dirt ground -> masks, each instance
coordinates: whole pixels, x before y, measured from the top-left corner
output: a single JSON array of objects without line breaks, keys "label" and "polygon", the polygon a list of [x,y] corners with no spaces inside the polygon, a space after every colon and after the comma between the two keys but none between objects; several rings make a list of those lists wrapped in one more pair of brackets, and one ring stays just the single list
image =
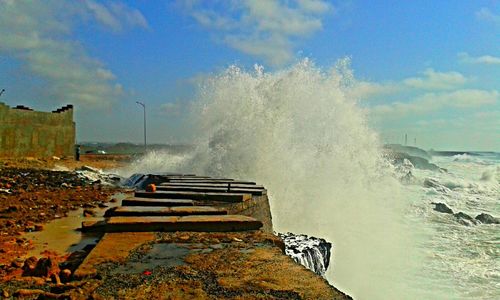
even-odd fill
[{"label": "dirt ground", "polygon": [[[69,211],[84,208],[90,215],[93,208],[104,207],[106,202],[110,201],[112,195],[120,191],[118,188],[102,186],[80,177],[76,173],[69,171],[51,171],[52,168],[73,170],[85,165],[103,169],[113,169],[124,165],[129,157],[102,156],[98,157],[83,155],[81,161],[53,159],[36,159],[30,158],[14,160],[0,159],[0,282],[7,282],[15,278],[23,280],[44,280],[54,274],[59,276],[59,264],[63,264],[69,259],[75,259],[74,255],[59,256],[49,251],[37,258],[22,259],[33,246],[33,242],[23,236],[27,232],[43,230],[44,224],[54,219],[66,216]],[[45,268],[44,274],[34,274],[40,272],[40,268]],[[46,263],[58,271],[50,271]],[[33,278],[29,275],[40,275]],[[0,293],[0,298],[6,297]]]},{"label": "dirt ground", "polygon": [[63,159],[55,157],[51,158],[26,158],[16,159],[0,158],[0,168],[4,167],[30,169],[53,169],[57,167],[61,167],[70,170],[74,170],[82,167],[83,166],[89,166],[104,170],[110,170],[125,166],[125,165],[133,159],[130,155],[111,155],[89,154],[82,154],[79,161],[77,161],[71,158],[63,158]]}]

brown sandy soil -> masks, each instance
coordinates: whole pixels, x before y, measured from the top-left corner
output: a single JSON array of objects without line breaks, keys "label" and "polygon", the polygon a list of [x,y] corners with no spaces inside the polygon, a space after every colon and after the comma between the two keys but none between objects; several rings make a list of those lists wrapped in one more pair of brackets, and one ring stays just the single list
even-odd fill
[{"label": "brown sandy soil", "polygon": [[[43,169],[50,164],[38,161],[41,169],[27,168],[13,168],[0,165],[0,282],[10,280],[14,277],[19,277],[23,272],[22,267],[27,264],[22,258],[33,245],[32,241],[27,239],[22,235],[26,232],[43,230],[43,224],[51,220],[65,216],[70,211],[81,207],[91,209],[109,201],[110,197],[119,190],[112,188],[105,188],[98,185],[93,185],[71,172],[51,171]],[[53,253],[47,252],[44,256],[52,258],[51,264],[57,266],[58,262],[63,261],[67,257],[58,257]],[[16,165],[21,166],[30,160],[23,161],[16,161]]]},{"label": "brown sandy soil", "polygon": [[4,158],[0,158],[0,168],[5,167],[13,168],[36,169],[44,169],[65,168],[71,170],[77,169],[83,166],[89,166],[104,170],[110,170],[125,166],[131,160],[131,156],[127,155],[114,155],[88,154],[84,154],[80,156],[80,161],[76,161],[72,158],[18,158],[14,159]]}]

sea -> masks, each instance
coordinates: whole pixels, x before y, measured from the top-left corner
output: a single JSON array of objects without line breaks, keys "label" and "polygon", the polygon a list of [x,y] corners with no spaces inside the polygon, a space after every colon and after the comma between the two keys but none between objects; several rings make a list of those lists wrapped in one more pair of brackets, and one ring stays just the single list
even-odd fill
[{"label": "sea", "polygon": [[421,169],[409,161],[395,162],[390,159],[378,133],[370,124],[370,111],[353,96],[352,90],[355,79],[347,59],[340,60],[331,69],[318,68],[310,59],[304,59],[289,68],[268,72],[258,65],[249,70],[233,65],[220,72],[206,75],[199,83],[191,107],[191,112],[185,121],[194,132],[194,148],[184,153],[173,153],[166,151],[152,151],[118,173],[125,176],[135,173],[182,172],[254,180],[268,188],[275,231],[310,235],[326,239],[333,244],[331,262],[326,277],[331,284],[357,299],[500,299],[500,225],[484,224],[464,224],[453,215],[435,211],[433,202],[446,204],[455,213],[462,212],[474,218],[482,212],[500,218],[500,153],[489,152],[447,153],[430,155],[426,159],[439,167],[433,170]]}]

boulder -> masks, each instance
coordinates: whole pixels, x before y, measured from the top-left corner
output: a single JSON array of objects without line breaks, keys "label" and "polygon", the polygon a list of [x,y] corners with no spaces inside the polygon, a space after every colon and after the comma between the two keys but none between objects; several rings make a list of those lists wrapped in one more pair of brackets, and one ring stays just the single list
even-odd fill
[{"label": "boulder", "polygon": [[431,203],[435,205],[434,210],[442,213],[453,214],[453,210],[446,205],[447,204],[441,203],[433,203],[435,202]]},{"label": "boulder", "polygon": [[481,213],[475,217],[476,220],[484,224],[500,224],[500,219],[485,213]]},{"label": "boulder", "polygon": [[467,214],[462,212],[457,212],[459,213],[455,213],[454,215],[457,221],[458,222],[463,225],[469,226],[473,225],[477,225],[478,223],[476,220]]}]

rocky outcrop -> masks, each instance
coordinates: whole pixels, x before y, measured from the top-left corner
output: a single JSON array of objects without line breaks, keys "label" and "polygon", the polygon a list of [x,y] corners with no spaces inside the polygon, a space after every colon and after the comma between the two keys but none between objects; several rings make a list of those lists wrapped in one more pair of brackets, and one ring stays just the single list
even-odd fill
[{"label": "rocky outcrop", "polygon": [[435,205],[434,210],[442,213],[453,214],[453,210],[446,205],[447,204],[442,203],[438,203],[432,202],[434,203],[431,203]]},{"label": "rocky outcrop", "polygon": [[481,213],[475,217],[476,220],[484,224],[500,224],[500,219],[485,213]]},{"label": "rocky outcrop", "polygon": [[469,226],[473,225],[477,225],[478,223],[476,220],[466,213],[460,212],[454,214],[455,218],[457,222],[463,225]]},{"label": "rocky outcrop", "polygon": [[279,237],[285,242],[285,253],[297,262],[319,275],[324,276],[328,268],[331,254],[332,244],[323,239],[309,236],[302,234],[294,234],[289,232],[287,233],[278,233]]}]

